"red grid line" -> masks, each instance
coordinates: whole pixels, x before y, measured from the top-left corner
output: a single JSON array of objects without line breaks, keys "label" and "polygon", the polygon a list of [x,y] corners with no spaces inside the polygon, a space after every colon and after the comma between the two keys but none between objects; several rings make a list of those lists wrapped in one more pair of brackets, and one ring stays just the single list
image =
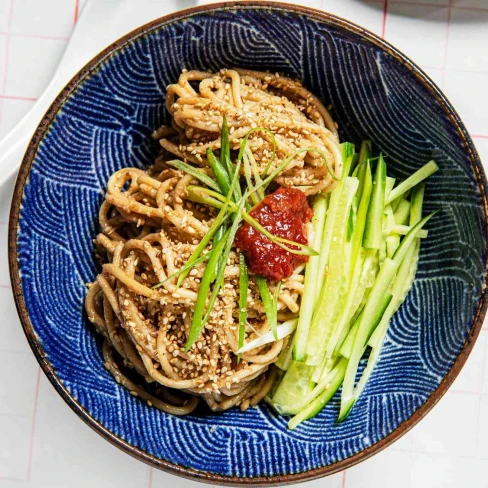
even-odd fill
[{"label": "red grid line", "polygon": [[484,139],[488,139],[488,134],[470,134],[471,137],[477,139],[475,138]]},{"label": "red grid line", "polygon": [[0,35],[2,35],[19,38],[28,38],[39,39],[54,40],[65,41],[69,40],[69,37],[59,36],[52,36],[37,34],[28,34],[18,33],[0,32]]},{"label": "red grid line", "polygon": [[473,395],[477,396],[481,394],[480,392],[471,391],[454,388],[451,388],[449,391],[452,393],[456,394],[469,395],[473,396]]},{"label": "red grid line", "polygon": [[[5,51],[6,49],[5,55],[5,59],[3,68],[4,78],[2,86],[0,92],[4,94],[6,88],[7,76],[9,57],[9,51],[10,37],[8,34],[6,38]],[[14,4],[14,0],[11,0],[10,5],[8,17],[8,21],[7,30],[9,34],[11,29],[12,24]]]},{"label": "red grid line", "polygon": [[0,289],[10,289],[11,287],[10,285],[2,284],[0,284]]},{"label": "red grid line", "polygon": [[72,23],[76,24],[77,21],[79,16],[79,0],[75,0],[74,15],[74,22]]},{"label": "red grid line", "polygon": [[34,436],[35,432],[36,416],[38,401],[41,374],[41,370],[39,367],[37,377],[35,391],[34,407],[33,412],[31,434],[29,452],[29,456],[27,472],[27,481],[30,481],[33,458]]},{"label": "red grid line", "polygon": [[386,25],[388,12],[388,0],[384,0],[383,14],[382,23],[381,37],[384,38],[385,38],[386,29]]},{"label": "red grid line", "polygon": [[33,102],[37,101],[37,98],[31,97],[27,97],[11,95],[0,94],[0,99],[13,100],[29,101],[33,101]]},{"label": "red grid line", "polygon": [[153,467],[149,467],[149,477],[148,488],[152,488],[153,478]]},{"label": "red grid line", "polygon": [[342,474],[342,479],[341,488],[345,488],[346,486],[346,471],[344,470]]},{"label": "red grid line", "polygon": [[442,76],[442,87],[444,88],[445,84],[446,70],[447,63],[448,51],[450,36],[450,31],[452,15],[452,8],[453,0],[449,0],[448,9],[448,14],[446,31],[446,35],[444,53],[443,59]]}]

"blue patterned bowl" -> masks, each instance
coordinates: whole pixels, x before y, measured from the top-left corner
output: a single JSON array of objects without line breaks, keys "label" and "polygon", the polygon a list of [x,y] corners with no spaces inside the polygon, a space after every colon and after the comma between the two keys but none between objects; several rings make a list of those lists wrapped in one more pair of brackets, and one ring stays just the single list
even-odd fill
[{"label": "blue patterned bowl", "polygon": [[[212,483],[282,483],[309,479],[336,472],[366,458],[396,440],[428,412],[448,388],[463,365],[480,330],[486,307],[486,281],[487,189],[480,160],[459,117],[439,90],[414,64],[381,39],[348,22],[318,11],[288,5],[249,2],[202,7],[159,19],[127,35],[88,64],[60,94],[41,123],[27,151],[16,186],[10,222],[10,270],[19,313],[32,348],[46,375],[73,410],[91,427],[121,449],[158,468]],[[273,414],[264,404],[245,413],[233,410],[220,415],[174,417],[148,407],[115,383],[103,366],[100,345],[83,312],[85,285],[97,274],[92,249],[98,211],[109,175],[127,164],[143,168],[153,162],[157,149],[149,137],[152,130],[167,119],[163,103],[166,86],[175,81],[183,68],[212,69],[235,66],[284,72],[299,79],[331,106],[344,140],[372,139],[389,156],[396,176],[403,177],[433,157],[441,167],[428,184],[426,211],[441,210],[431,224],[429,237],[422,248],[418,277],[404,305],[394,319],[380,361],[367,388],[346,422],[336,426],[337,401],[333,401],[320,415],[289,432],[285,420]]]}]

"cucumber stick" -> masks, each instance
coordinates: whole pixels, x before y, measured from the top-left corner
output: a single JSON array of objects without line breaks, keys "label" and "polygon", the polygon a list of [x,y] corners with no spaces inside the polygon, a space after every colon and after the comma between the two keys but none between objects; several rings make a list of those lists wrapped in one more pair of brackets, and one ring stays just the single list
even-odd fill
[{"label": "cucumber stick", "polygon": [[319,299],[319,307],[315,313],[310,329],[306,347],[306,360],[309,365],[319,365],[322,361],[326,342],[332,334],[345,302],[350,279],[349,267],[350,261],[350,251],[351,244],[346,242],[347,221],[353,198],[358,186],[358,179],[354,177],[347,177],[341,191],[338,208],[332,231],[332,235],[326,281]]},{"label": "cucumber stick", "polygon": [[409,221],[410,211],[410,202],[404,198],[400,199],[397,207],[394,213],[395,224],[400,225],[407,225]]},{"label": "cucumber stick", "polygon": [[408,250],[396,276],[392,289],[392,299],[375,331],[368,341],[368,345],[372,348],[367,364],[354,390],[354,397],[357,400],[363,391],[379,359],[390,320],[402,304],[411,288],[416,274],[419,252],[419,240],[417,239]]},{"label": "cucumber stick", "polygon": [[362,198],[364,184],[365,178],[366,165],[371,157],[372,149],[372,145],[371,141],[364,140],[361,145],[358,160],[358,164],[351,176],[357,176],[360,182],[357,193],[358,201]]},{"label": "cucumber stick", "polygon": [[360,289],[361,276],[365,259],[365,253],[363,250],[357,258],[355,268],[347,295],[347,300],[341,314],[337,325],[327,343],[325,358],[331,358],[335,350],[339,340],[342,335],[344,330],[350,322],[360,304],[357,299],[358,288]]},{"label": "cucumber stick", "polygon": [[376,168],[371,199],[367,214],[364,233],[363,246],[368,249],[380,249],[382,241],[383,232],[382,223],[382,217],[384,209],[385,201],[386,175],[386,164],[381,154],[380,154]]},{"label": "cucumber stick", "polygon": [[416,186],[421,182],[434,173],[439,169],[438,165],[432,160],[424,165],[417,171],[391,191],[386,202],[386,203],[390,203],[395,200],[406,192],[412,188]]},{"label": "cucumber stick", "polygon": [[355,148],[354,144],[348,142],[340,143],[341,154],[343,161],[343,177],[341,178],[342,182],[349,174],[355,154]]},{"label": "cucumber stick", "polygon": [[423,183],[413,189],[411,197],[411,204],[410,219],[409,221],[410,225],[414,225],[421,220],[423,203],[425,188],[425,184]]},{"label": "cucumber stick", "polygon": [[[305,279],[299,318],[293,346],[293,356],[295,360],[304,361],[307,338],[316,302],[316,295],[317,283],[322,283],[318,276],[320,256],[310,257],[305,269]],[[319,196],[316,200],[313,207],[314,214],[312,219],[313,237],[310,245],[314,248],[318,248],[322,242],[322,240],[327,209],[328,201],[325,197]]]},{"label": "cucumber stick", "polygon": [[387,235],[385,245],[386,243],[386,256],[391,258],[400,244],[400,237],[398,233],[393,231],[396,224],[393,211],[391,204],[385,206],[386,227],[383,233]]},{"label": "cucumber stick", "polygon": [[330,248],[332,240],[332,233],[335,219],[339,206],[339,202],[341,191],[341,182],[338,187],[330,194],[324,227],[322,235],[322,241],[319,253],[320,256],[317,273],[317,279],[314,298],[314,303],[316,304],[320,296],[321,291],[329,256]]},{"label": "cucumber stick", "polygon": [[292,405],[299,403],[311,390],[310,385],[310,381],[314,368],[302,362],[292,361],[286,373],[272,398],[269,401],[270,405],[279,413],[283,415],[289,414],[286,407]]},{"label": "cucumber stick", "polygon": [[386,258],[375,281],[369,298],[364,308],[362,315],[359,320],[350,357],[347,365],[341,399],[341,407],[339,417],[339,421],[344,420],[347,416],[355,401],[353,392],[356,374],[362,354],[370,332],[372,324],[377,320],[377,312],[385,296],[389,286],[395,275],[398,268],[397,262],[390,258]]},{"label": "cucumber stick", "polygon": [[388,197],[392,190],[395,184],[395,178],[389,177],[387,175],[385,183],[385,199],[388,199]]},{"label": "cucumber stick", "polygon": [[354,146],[350,144],[341,144],[341,153],[343,161],[343,175],[337,187],[330,196],[326,217],[325,225],[322,238],[322,244],[319,252],[320,256],[317,274],[318,278],[316,286],[315,302],[316,304],[319,299],[324,280],[325,272],[329,259],[329,255],[332,238],[332,234],[335,220],[339,205],[339,201],[344,183],[347,177],[348,173],[354,154]]},{"label": "cucumber stick", "polygon": [[355,269],[356,260],[360,249],[362,245],[363,238],[366,221],[373,185],[371,170],[369,162],[367,162],[363,165],[364,171],[359,177],[360,179],[360,186],[362,185],[361,193],[352,240],[352,255],[351,270]]},{"label": "cucumber stick", "polygon": [[389,235],[392,231],[394,227],[396,224],[393,211],[391,205],[389,204],[385,206],[384,211],[384,233],[385,235]]},{"label": "cucumber stick", "polygon": [[334,374],[326,388],[318,397],[289,421],[288,427],[291,431],[293,429],[302,422],[313,417],[318,414],[331,399],[340,387],[343,381],[347,365],[347,360],[343,359],[338,364],[334,370]]},{"label": "cucumber stick", "polygon": [[366,304],[361,318],[358,324],[358,328],[355,336],[350,358],[346,370],[341,399],[341,408],[339,416],[339,421],[343,421],[347,417],[357,398],[354,393],[354,386],[356,374],[360,360],[369,337],[371,333],[371,324],[374,320],[375,312],[379,307],[386,294],[389,287],[405,257],[411,248],[416,245],[418,239],[417,234],[433,215],[433,213],[419,221],[405,237],[400,246],[395,253],[392,259],[386,258],[375,281],[369,298]]},{"label": "cucumber stick", "polygon": [[286,345],[281,351],[275,364],[278,368],[286,372],[292,360],[292,351],[294,334],[293,332],[288,340]]}]

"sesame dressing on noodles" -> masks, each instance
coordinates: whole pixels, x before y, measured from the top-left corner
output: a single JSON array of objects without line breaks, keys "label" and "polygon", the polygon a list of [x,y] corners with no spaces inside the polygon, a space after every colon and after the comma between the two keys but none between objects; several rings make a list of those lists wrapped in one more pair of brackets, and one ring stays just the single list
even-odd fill
[{"label": "sesame dressing on noodles", "polygon": [[[241,141],[251,128],[262,127],[272,132],[276,141],[277,153],[271,169],[276,168],[285,158],[299,149],[310,148],[320,150],[325,154],[334,173],[339,177],[343,168],[336,126],[324,105],[297,81],[275,74],[239,69],[228,69],[215,74],[197,71],[187,71],[182,74],[177,83],[167,87],[166,106],[173,119],[171,129],[164,127],[154,133],[154,137],[159,139],[162,147],[176,156],[203,167],[209,166],[205,156],[207,148],[219,149],[222,115],[226,115],[230,131],[231,148],[237,150]],[[304,192],[308,195],[324,190],[330,191],[336,186],[323,160],[316,151],[304,152],[297,155],[275,181],[286,187],[305,187]],[[257,130],[249,135],[248,148],[260,171],[264,171],[272,155],[272,146],[266,133]],[[192,82],[198,82],[198,91],[192,87]],[[169,136],[176,133],[176,138]]]},{"label": "sesame dressing on noodles", "polygon": [[[172,118],[171,125],[159,128],[152,136],[162,145],[162,154],[147,171],[134,168],[122,168],[109,178],[105,199],[99,211],[100,234],[95,239],[96,254],[103,270],[88,287],[86,308],[89,319],[104,337],[103,354],[105,365],[117,382],[149,405],[175,415],[191,414],[201,399],[215,412],[238,406],[244,410],[262,400],[271,389],[276,373],[272,365],[285,347],[290,336],[268,342],[239,354],[239,250],[233,247],[226,262],[222,285],[198,339],[187,349],[187,344],[200,286],[208,262],[203,258],[189,269],[182,282],[178,284],[178,275],[209,231],[220,209],[190,199],[191,187],[200,184],[197,178],[169,164],[176,158],[192,166],[201,175],[217,181],[207,159],[207,148],[219,154],[223,116],[227,119],[230,149],[235,156],[247,136],[246,156],[263,178],[271,173],[292,154],[297,154],[273,180],[273,186],[300,189],[307,195],[333,190],[342,171],[342,158],[335,124],[323,104],[297,81],[265,72],[226,69],[215,74],[197,71],[183,71],[177,83],[168,87],[165,104]],[[303,263],[279,284],[268,281],[270,294],[277,293],[277,326],[298,316],[304,281]],[[257,276],[250,271],[247,288],[247,311],[244,340],[246,345],[270,332],[271,328],[260,293]],[[210,238],[201,255],[211,252],[214,244]],[[244,181],[244,170],[240,168],[240,181]]]}]

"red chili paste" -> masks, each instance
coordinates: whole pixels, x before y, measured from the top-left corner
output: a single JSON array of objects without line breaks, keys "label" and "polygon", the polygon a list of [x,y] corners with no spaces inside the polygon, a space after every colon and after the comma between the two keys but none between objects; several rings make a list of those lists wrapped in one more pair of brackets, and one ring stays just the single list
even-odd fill
[{"label": "red chili paste", "polygon": [[[273,193],[266,196],[249,214],[255,219],[273,235],[303,244],[307,244],[307,238],[305,232],[305,224],[310,221],[313,213],[308,204],[306,196],[301,190],[290,188],[280,188]],[[248,223],[244,223],[237,232],[234,244],[244,253],[249,267],[253,272],[266,278],[278,281],[290,276],[299,265],[308,261],[308,256],[290,253],[277,245],[261,233],[253,228]],[[292,245],[286,245],[292,248]]]}]

